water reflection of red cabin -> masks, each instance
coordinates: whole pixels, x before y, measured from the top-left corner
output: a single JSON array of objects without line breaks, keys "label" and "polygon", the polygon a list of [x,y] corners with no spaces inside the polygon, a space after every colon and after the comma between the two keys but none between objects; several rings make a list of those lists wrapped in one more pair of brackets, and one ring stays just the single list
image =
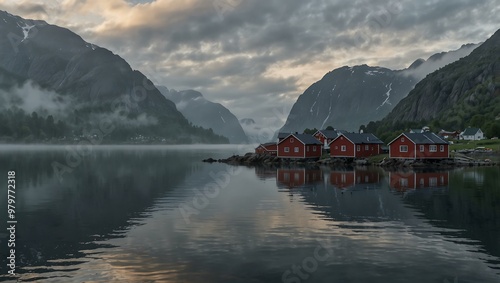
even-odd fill
[{"label": "water reflection of red cabin", "polygon": [[323,178],[323,174],[320,169],[314,170],[302,168],[298,168],[294,169],[277,169],[277,179],[278,185],[284,186],[290,189],[300,187],[302,187],[306,185],[311,184],[322,182]]},{"label": "water reflection of red cabin", "polygon": [[261,180],[270,179],[276,179],[277,173],[275,168],[268,168],[261,166],[256,166],[255,169],[255,173],[257,177]]},{"label": "water reflection of red cabin", "polygon": [[415,189],[432,188],[444,187],[448,186],[449,178],[449,172],[411,172],[407,173],[395,172],[390,172],[389,175],[391,188],[397,191],[403,192],[407,190]]},{"label": "water reflection of red cabin", "polygon": [[363,184],[372,184],[380,182],[380,177],[379,173],[375,171],[361,170],[357,170],[353,171],[335,171],[331,172],[330,177],[330,181],[331,185],[341,189],[352,187],[356,185]]}]

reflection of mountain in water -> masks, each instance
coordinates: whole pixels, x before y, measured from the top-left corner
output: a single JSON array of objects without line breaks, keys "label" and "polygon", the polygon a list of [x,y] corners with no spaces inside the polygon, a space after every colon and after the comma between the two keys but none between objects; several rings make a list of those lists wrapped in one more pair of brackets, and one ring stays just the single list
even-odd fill
[{"label": "reflection of mountain in water", "polygon": [[[190,171],[189,164],[181,153],[165,152],[159,153],[112,151],[98,151],[84,158],[80,166],[76,167],[72,173],[65,174],[62,183],[58,181],[50,165],[54,161],[64,162],[67,152],[47,152],[7,154],[3,156],[0,171],[17,170],[17,218],[18,222],[16,250],[21,274],[28,271],[30,266],[45,266],[47,271],[36,269],[36,273],[43,273],[69,265],[70,263],[57,263],[52,260],[72,259],[74,265],[84,255],[81,251],[97,248],[96,240],[104,240],[119,237],[140,218],[147,216],[147,209],[151,207],[157,198],[162,196],[185,178]],[[165,162],[165,160],[178,160],[175,162]],[[5,265],[5,256],[1,264]],[[2,195],[1,202],[6,201]]]},{"label": "reflection of mountain in water", "polygon": [[[349,221],[366,222],[395,221],[405,223],[412,229],[419,229],[411,224],[420,219],[437,228],[434,233],[440,234],[449,239],[466,239],[459,243],[472,245],[476,248],[483,246],[486,253],[496,258],[500,258],[500,196],[500,167],[492,168],[472,168],[453,171],[395,172],[385,173],[376,168],[333,170],[323,173],[319,170],[293,169],[277,169],[277,183],[280,188],[288,188],[291,195],[300,195],[300,199],[312,209],[331,220],[350,225]],[[326,176],[325,180],[321,178],[316,179],[311,176]],[[487,261],[492,264],[500,264],[495,260]]]},{"label": "reflection of mountain in water", "polygon": [[460,231],[455,237],[465,238],[479,241],[487,253],[500,258],[500,167],[494,167],[490,168],[473,168],[449,172],[449,191],[445,194],[440,193],[428,194],[415,193],[407,196],[403,201],[422,213],[422,217],[429,220],[430,224],[437,227],[456,229]]}]

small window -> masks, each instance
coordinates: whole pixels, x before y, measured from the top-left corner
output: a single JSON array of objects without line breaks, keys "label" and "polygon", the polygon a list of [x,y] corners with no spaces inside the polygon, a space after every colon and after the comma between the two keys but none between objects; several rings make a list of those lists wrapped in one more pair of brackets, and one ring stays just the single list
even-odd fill
[{"label": "small window", "polygon": [[344,152],[346,151],[346,146],[344,145],[345,146],[341,146],[341,151]]},{"label": "small window", "polygon": [[432,187],[436,187],[438,185],[437,178],[438,177],[431,177],[429,180],[429,186]]},{"label": "small window", "polygon": [[408,152],[408,146],[404,145],[400,146],[400,152]]},{"label": "small window", "polygon": [[[369,150],[369,145],[365,145],[365,150]],[[372,147],[372,149],[373,149],[373,148]]]},{"label": "small window", "polygon": [[420,145],[420,152],[424,152],[425,150],[425,146],[424,145]]},{"label": "small window", "polygon": [[289,147],[285,147],[284,150],[286,153],[290,152],[290,148]]},{"label": "small window", "polygon": [[357,151],[360,152],[361,150],[361,146],[359,145],[357,145]]},{"label": "small window", "polygon": [[440,146],[440,151],[443,152],[444,152],[445,148],[445,146],[443,145]]},{"label": "small window", "polygon": [[432,152],[437,152],[437,146],[435,145],[430,145],[429,147],[429,151]]},{"label": "small window", "polygon": [[294,141],[294,138],[290,138],[290,143],[294,143],[295,139]]},{"label": "small window", "polygon": [[284,173],[284,181],[290,181],[290,173]]},{"label": "small window", "polygon": [[403,138],[405,137],[401,138],[401,142],[405,142],[405,138]]},{"label": "small window", "polygon": [[316,152],[317,151],[317,147],[315,146],[313,146],[313,151]]},{"label": "small window", "polygon": [[399,182],[400,186],[405,187],[409,186],[408,185],[408,179],[406,178],[402,178],[398,180],[400,181]]},{"label": "small window", "polygon": [[338,146],[335,146],[335,149],[338,150]]},{"label": "small window", "polygon": [[295,153],[298,153],[299,151],[299,147],[295,147],[294,150]]}]

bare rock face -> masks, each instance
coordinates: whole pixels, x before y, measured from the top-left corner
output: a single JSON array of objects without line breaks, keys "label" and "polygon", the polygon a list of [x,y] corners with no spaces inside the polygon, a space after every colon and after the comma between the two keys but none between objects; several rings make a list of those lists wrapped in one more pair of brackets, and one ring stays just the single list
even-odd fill
[{"label": "bare rock face", "polygon": [[358,130],[361,125],[384,118],[402,99],[406,97],[416,84],[428,74],[471,53],[478,45],[470,44],[463,46],[457,50],[433,55],[428,60],[418,59],[405,70],[393,70],[386,68],[363,65],[336,69],[327,74],[319,81],[310,86],[298,99],[292,109],[284,127],[279,131],[288,132],[302,131],[306,128],[312,128],[323,129],[329,126],[340,129],[354,131]]},{"label": "bare rock face", "polygon": [[465,121],[476,114],[489,115],[494,119],[500,109],[500,29],[489,39],[467,56],[430,74],[415,86],[408,96],[400,102],[382,122],[388,124],[400,122],[439,119],[444,121],[448,119],[455,120],[459,123]]},{"label": "bare rock face", "polygon": [[182,91],[170,90],[165,87],[158,87],[162,94],[168,99],[172,101],[176,104],[178,110],[193,124],[208,129],[212,129],[214,133],[227,137],[231,143],[238,144],[247,143],[248,139],[241,125],[235,115],[229,110],[221,104],[212,102],[204,98],[201,93],[193,90],[186,90]]}]

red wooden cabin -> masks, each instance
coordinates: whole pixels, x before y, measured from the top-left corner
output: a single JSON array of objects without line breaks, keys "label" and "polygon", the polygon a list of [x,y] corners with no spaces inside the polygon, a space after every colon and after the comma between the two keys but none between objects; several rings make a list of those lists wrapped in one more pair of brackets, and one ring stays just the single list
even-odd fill
[{"label": "red wooden cabin", "polygon": [[321,144],[325,146],[325,147],[333,141],[339,135],[338,131],[334,130],[318,130],[317,132],[312,135],[317,139],[317,140],[321,142]]},{"label": "red wooden cabin", "polygon": [[265,154],[275,156],[277,156],[277,144],[275,143],[265,143],[267,144],[262,144],[258,146],[255,150],[255,153],[260,154]]},{"label": "red wooden cabin", "polygon": [[425,132],[423,133],[404,133],[389,143],[389,154],[390,158],[403,159],[445,159],[449,158],[449,144],[446,140],[431,132]]},{"label": "red wooden cabin", "polygon": [[306,159],[320,159],[322,152],[322,146],[320,142],[311,135],[305,134],[290,134],[289,136],[281,140],[278,144],[278,157],[283,158]]},{"label": "red wooden cabin", "polygon": [[342,133],[330,143],[330,156],[333,158],[363,158],[372,156],[377,155],[381,153],[381,147],[384,143],[382,141],[372,134],[346,133]]}]

